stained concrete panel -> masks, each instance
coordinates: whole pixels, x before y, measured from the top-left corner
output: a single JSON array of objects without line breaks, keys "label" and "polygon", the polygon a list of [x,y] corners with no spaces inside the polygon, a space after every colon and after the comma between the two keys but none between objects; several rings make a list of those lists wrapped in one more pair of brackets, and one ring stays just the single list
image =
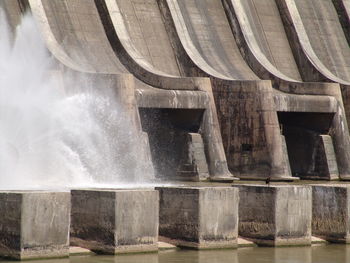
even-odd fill
[{"label": "stained concrete panel", "polygon": [[167,4],[169,8],[180,38],[185,48],[187,53],[194,63],[205,72],[215,77],[232,79],[247,80],[258,79],[255,75],[244,61],[237,46],[234,38],[221,1],[219,0],[166,0]]},{"label": "stained concrete panel", "polygon": [[334,6],[331,0],[311,0],[307,1],[299,0],[295,0],[295,3],[305,28],[309,39],[314,51],[325,66],[338,77],[345,80],[350,81],[350,50],[348,42],[346,40],[344,32],[338,18],[338,16]]},{"label": "stained concrete panel", "polygon": [[158,192],[154,190],[141,189],[139,190],[129,189],[131,190],[73,190],[72,193],[71,236],[71,244],[89,249],[97,253],[110,254],[130,253],[139,252],[150,252],[158,250],[157,242],[158,240]]},{"label": "stained concrete panel", "polygon": [[69,236],[70,214],[70,192],[9,191],[11,192],[0,191],[0,211],[2,211],[2,216],[0,216],[0,256],[20,260],[62,257],[69,257]]},{"label": "stained concrete panel", "polygon": [[239,210],[239,235],[253,241],[262,246],[288,246],[311,245],[311,230],[312,196],[311,187],[307,186],[283,185],[237,185],[240,197]]},{"label": "stained concrete panel", "polygon": [[345,35],[350,46],[350,0],[332,0],[335,7],[337,11],[341,25],[342,25]]},{"label": "stained concrete panel", "polygon": [[349,192],[350,186],[346,185],[312,185],[313,193],[313,210],[312,233],[314,235],[325,239],[330,242],[343,243],[350,243],[350,220],[349,216],[350,208]]},{"label": "stained concrete panel", "polygon": [[227,187],[159,187],[158,189],[160,193],[159,235],[168,239],[168,241],[179,246],[197,249],[222,248],[233,248],[237,247],[238,213],[238,189]]},{"label": "stained concrete panel", "polygon": [[[61,1],[44,0],[40,1],[30,1],[32,8],[35,6],[35,15],[39,15],[36,10],[41,7],[45,13],[44,16],[50,28],[51,32],[46,32],[46,36],[52,34],[59,46],[83,71],[109,73],[127,73],[127,71],[115,56],[114,52],[109,43],[98,14],[94,1]],[[55,50],[52,50],[56,56]]]},{"label": "stained concrete panel", "polygon": [[[236,40],[240,43],[242,41],[242,45],[248,45],[250,50],[245,51],[241,47],[241,51],[245,54],[246,60],[252,67],[257,75],[262,78],[267,79],[262,70],[259,70],[259,66],[254,64],[254,60],[258,60],[260,64],[272,73],[281,78],[288,77],[290,81],[301,81],[301,77],[293,56],[280,14],[277,6],[275,0],[226,0],[226,10],[231,20],[231,25],[236,36]],[[252,57],[249,56],[249,52],[253,52]],[[239,29],[235,27],[239,25]]]},{"label": "stained concrete panel", "polygon": [[159,69],[168,74],[179,76],[180,72],[176,60],[168,35],[165,28],[157,2],[153,0],[133,0],[129,1],[121,0],[116,0],[121,14],[132,43],[141,54],[145,61],[151,64],[154,68]]}]

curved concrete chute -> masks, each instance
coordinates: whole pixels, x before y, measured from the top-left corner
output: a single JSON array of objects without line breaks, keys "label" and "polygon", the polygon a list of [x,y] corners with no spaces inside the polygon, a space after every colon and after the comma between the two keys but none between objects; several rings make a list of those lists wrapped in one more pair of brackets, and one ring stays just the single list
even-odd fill
[{"label": "curved concrete chute", "polygon": [[115,30],[124,48],[134,60],[148,71],[161,75],[166,75],[179,76],[180,73],[173,50],[164,25],[161,16],[157,3],[153,0],[139,1],[141,0],[131,0],[127,1],[119,0],[105,0],[106,5]]},{"label": "curved concrete chute", "polygon": [[[272,178],[287,179],[290,172],[286,145],[286,141],[294,150],[295,132],[308,134],[308,129],[314,129],[315,138],[319,138],[317,127],[317,123],[294,130],[294,126],[302,126],[312,116],[321,123],[320,113],[325,111],[330,120],[334,114],[336,121],[326,123],[322,132],[333,130],[338,131],[328,133],[334,138],[336,155],[342,155],[345,149],[349,149],[350,145],[347,129],[341,129],[345,117],[341,115],[342,109],[341,98],[334,99],[330,95],[339,90],[339,86],[334,87],[329,83],[322,87],[316,83],[309,83],[305,89],[285,33],[278,9],[274,2],[268,1],[235,1],[203,0],[166,0],[167,6],[171,15],[179,40],[187,54],[200,69],[211,77],[227,154],[231,169],[243,178],[258,178],[261,173],[270,174]],[[227,4],[231,4],[231,11],[235,5],[241,23],[244,27],[246,40],[250,44],[248,48],[258,69],[255,73],[264,78],[274,80],[275,88],[292,94],[282,93],[273,89],[270,82],[261,82],[242,58],[241,51],[245,48],[239,40],[237,46],[231,30],[230,24],[226,17],[225,10],[229,11]],[[328,175],[328,179],[338,178],[339,173],[343,179],[349,174],[350,167],[347,163],[349,156],[345,154],[344,160],[340,160],[336,172]],[[305,170],[301,172],[297,169],[292,171],[293,176],[308,177],[318,177]],[[301,123],[288,123],[288,118],[284,117],[291,113],[294,118],[299,119]],[[295,163],[299,163],[297,151],[290,151]],[[264,10],[268,14],[270,21],[264,21],[259,16],[263,16]],[[246,127],[244,135],[233,127]],[[260,3],[265,9],[261,10],[254,10],[255,5]],[[301,90],[313,96],[296,95]],[[237,113],[235,117],[231,117],[226,113],[231,111]],[[305,145],[300,142],[296,148],[302,149]],[[282,131],[282,127],[289,127],[285,130],[287,138]],[[263,166],[267,163],[272,166],[268,169]],[[246,81],[250,79],[256,79],[257,81]],[[244,81],[236,81],[243,77]],[[258,117],[260,121],[252,121]],[[310,163],[314,162],[308,157]]]},{"label": "curved concrete chute", "polygon": [[[295,41],[294,53],[302,75],[303,79],[307,81],[323,81],[325,80],[337,82],[343,85],[350,85],[350,49],[339,21],[338,16],[331,0],[313,1],[285,0],[277,0],[283,18],[286,20],[285,23],[291,39]],[[310,69],[307,63],[310,63],[314,69]],[[304,54],[297,54],[302,51]],[[300,52],[298,44],[302,50]],[[308,60],[307,62],[302,60]]]},{"label": "curved concrete chute", "polygon": [[248,47],[243,50],[243,54],[246,58],[247,63],[252,67],[257,75],[263,79],[279,79],[293,82],[302,81],[299,71],[294,59],[293,54],[288,41],[278,9],[274,0],[227,0],[222,2],[224,2],[228,16],[230,19],[231,25],[236,36],[237,43],[239,41],[241,47]]},{"label": "curved concrete chute", "polygon": [[345,37],[346,37],[349,44],[350,46],[350,0],[333,0],[333,3],[338,13],[340,21],[342,25],[343,29],[345,33]]},{"label": "curved concrete chute", "polygon": [[93,1],[61,1],[39,0],[29,0],[32,12],[40,24],[49,49],[63,64],[80,71],[97,73],[124,74],[128,72],[123,65],[119,62],[110,46],[99,18],[98,13]]},{"label": "curved concrete chute", "polygon": [[[271,79],[276,89],[289,93],[289,94],[279,92],[275,90],[274,101],[280,116],[284,112],[289,112],[288,114],[299,112],[307,112],[305,116],[299,115],[298,118],[306,118],[307,114],[315,113],[315,119],[317,119],[317,114],[324,112],[335,113],[337,121],[333,122],[331,131],[326,132],[331,135],[334,141],[334,147],[338,160],[338,165],[339,173],[342,178],[346,178],[349,174],[350,168],[348,164],[349,157],[346,149],[350,149],[350,143],[348,136],[346,121],[344,114],[344,109],[340,92],[339,85],[328,83],[315,83],[311,82],[307,83],[303,82],[283,25],[279,10],[274,0],[225,0],[224,2],[227,13],[237,40],[244,56],[247,61],[257,74],[264,79]],[[285,130],[287,135],[286,139],[288,147],[293,148],[293,141],[287,136],[293,136]],[[279,125],[288,127],[283,117]],[[332,106],[327,103],[329,100],[337,102]],[[313,127],[317,130],[318,123],[313,123]],[[307,97],[301,96],[296,94],[312,95]],[[321,118],[317,121],[322,123]]]},{"label": "curved concrete chute", "polygon": [[12,1],[14,0],[3,0],[1,1],[0,2],[0,7],[5,13],[7,17],[9,24],[10,28],[14,31],[17,25],[20,23],[22,14],[26,11],[28,7],[28,3],[24,0]]},{"label": "curved concrete chute", "polygon": [[[139,0],[126,1],[106,0],[104,1],[95,1],[107,36],[115,53],[125,66],[136,76],[144,82],[153,86],[165,90],[158,92],[154,89],[138,89],[137,96],[140,105],[150,107],[149,102],[154,100],[155,108],[178,108],[205,109],[199,132],[203,138],[210,176],[210,180],[232,180],[232,176],[228,170],[224,152],[210,83],[209,79],[188,77],[180,77],[181,68],[178,64],[159,11],[156,0],[138,1]],[[199,93],[206,97],[205,106],[197,107],[203,104],[203,98],[199,98]],[[147,100],[140,101],[145,95],[149,96]],[[154,113],[144,111],[144,116]],[[154,152],[154,156],[162,155]],[[167,96],[164,91],[168,90]]]},{"label": "curved concrete chute", "polygon": [[225,18],[225,13],[221,1],[216,0],[212,1],[206,0],[202,1],[190,0],[166,0],[167,4],[171,14],[178,35],[184,48],[191,59],[198,67],[206,73],[214,77],[222,79],[241,80],[257,80],[257,77],[248,66],[243,59],[240,53],[233,36],[228,22]]},{"label": "curved concrete chute", "polygon": [[[107,36],[115,53],[124,66],[137,77],[149,85],[159,88],[171,90],[200,90],[193,78],[184,78],[174,74],[179,74],[171,55],[170,47],[165,48],[169,54],[166,55],[162,61],[162,55],[151,55],[150,44],[157,45],[154,37],[151,42],[145,44],[145,37],[138,38],[137,34],[143,34],[141,28],[136,25],[131,26],[129,20],[132,20],[132,14],[136,16],[135,12],[132,12],[128,19],[122,15],[121,10],[127,14],[133,6],[133,2],[125,1],[121,1],[123,9],[121,9],[120,5],[116,0],[106,0],[102,1],[95,1],[98,10]],[[166,38],[163,38],[163,42],[166,42]],[[148,51],[142,51],[145,47]],[[155,53],[157,49],[152,48]],[[133,19],[139,19],[137,16]],[[160,33],[159,36],[165,36]],[[169,71],[171,74],[164,72]],[[169,66],[171,66],[171,71]]]},{"label": "curved concrete chute", "polygon": [[175,50],[178,57],[185,54],[197,68],[184,71],[191,75],[203,75],[211,77],[217,110],[227,158],[231,171],[242,178],[261,179],[269,176],[275,180],[292,180],[286,154],[283,150],[283,140],[279,132],[277,115],[274,109],[272,85],[270,81],[262,81],[256,76],[243,59],[234,38],[222,4],[220,0],[191,1],[161,0],[158,1],[166,25],[175,47],[182,47]]},{"label": "curved concrete chute", "polygon": [[343,5],[349,19],[350,15],[350,1],[348,0],[342,0]]},{"label": "curved concrete chute", "polygon": [[[339,119],[341,124],[337,130],[340,131],[348,128],[344,120],[345,116],[348,121],[350,117],[350,78],[350,49],[341,26],[339,22],[337,13],[331,0],[313,1],[287,0],[276,0],[286,27],[295,57],[301,72],[303,79],[307,81],[331,81],[341,84],[341,96],[338,96],[338,100],[343,104],[339,117],[343,116],[343,120]],[[338,155],[337,159],[347,166],[348,160],[347,148],[342,145],[347,145],[338,140],[340,142],[339,147],[343,152],[343,154]],[[341,177],[345,179],[349,178],[349,172],[345,169]]]}]

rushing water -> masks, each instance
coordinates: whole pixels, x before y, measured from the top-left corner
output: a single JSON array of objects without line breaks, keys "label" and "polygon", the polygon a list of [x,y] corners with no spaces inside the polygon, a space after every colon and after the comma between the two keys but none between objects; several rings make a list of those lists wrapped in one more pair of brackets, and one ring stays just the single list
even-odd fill
[{"label": "rushing water", "polygon": [[149,176],[145,174],[139,155],[139,138],[129,121],[130,117],[116,102],[113,88],[102,85],[93,88],[88,80],[79,77],[74,79],[58,70],[57,64],[48,52],[33,18],[29,15],[25,15],[13,35],[7,23],[5,13],[0,8],[0,165],[0,189],[41,189],[97,186],[100,182],[111,187],[121,183],[135,180],[139,183]]},{"label": "rushing water", "polygon": [[[68,259],[30,261],[33,263],[345,263],[350,262],[350,245],[321,245],[323,246],[301,247],[273,248],[241,248],[237,250],[219,250],[197,251],[188,250],[166,251],[162,251],[157,254],[142,254],[111,256],[73,256]],[[7,261],[0,261],[5,263]]]}]

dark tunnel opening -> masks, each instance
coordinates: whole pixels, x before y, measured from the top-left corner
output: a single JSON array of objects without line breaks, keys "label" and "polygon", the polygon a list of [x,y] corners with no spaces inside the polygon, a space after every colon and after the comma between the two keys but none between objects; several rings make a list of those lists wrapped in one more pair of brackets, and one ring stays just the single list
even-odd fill
[{"label": "dark tunnel opening", "polygon": [[329,160],[333,158],[331,153],[333,149],[332,139],[329,135],[330,129],[334,115],[333,113],[315,113],[293,112],[278,112],[278,116],[282,135],[284,135],[286,143],[288,155],[291,171],[293,176],[303,179],[327,179],[329,176]]},{"label": "dark tunnel opening", "polygon": [[[140,117],[143,131],[147,133],[148,135],[152,161],[155,171],[156,178],[167,180],[182,179],[187,179],[180,175],[179,172],[182,168],[188,162],[187,153],[189,143],[188,134],[198,134],[202,120],[204,110],[200,109],[166,109],[144,108],[139,108]],[[193,173],[188,173],[189,177],[193,176]],[[192,180],[191,178],[187,178],[188,180]]]}]

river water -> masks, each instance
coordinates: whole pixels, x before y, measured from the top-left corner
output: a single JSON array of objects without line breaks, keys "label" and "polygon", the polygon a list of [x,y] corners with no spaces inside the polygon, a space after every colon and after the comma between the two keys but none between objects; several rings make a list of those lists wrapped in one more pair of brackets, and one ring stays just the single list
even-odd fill
[{"label": "river water", "polygon": [[[62,259],[30,261],[32,263],[343,263],[350,262],[350,245],[319,245],[321,246],[303,247],[271,248],[241,248],[237,250],[210,250],[204,251],[182,250],[176,250],[160,251],[159,253],[110,256],[72,256],[68,259]],[[2,263],[8,262],[6,261],[0,261]]]}]

